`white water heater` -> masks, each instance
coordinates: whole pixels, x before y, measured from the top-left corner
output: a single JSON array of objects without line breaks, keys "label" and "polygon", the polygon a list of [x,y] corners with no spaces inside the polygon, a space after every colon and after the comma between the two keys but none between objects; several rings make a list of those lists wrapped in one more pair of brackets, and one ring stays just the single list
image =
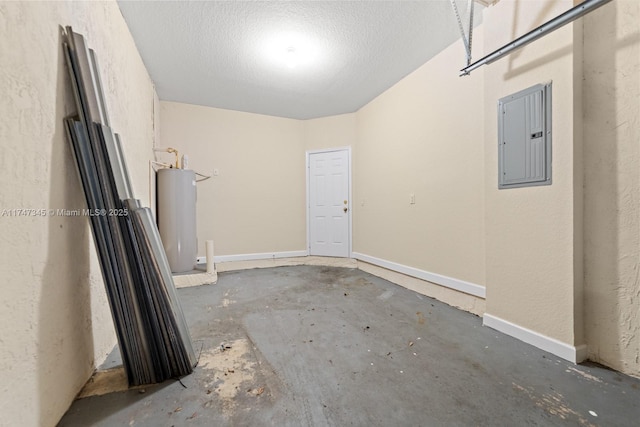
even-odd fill
[{"label": "white water heater", "polygon": [[157,171],[157,219],[160,235],[172,273],[186,272],[195,269],[197,253],[196,222],[196,181],[195,172],[191,170],[172,168],[165,168]]}]

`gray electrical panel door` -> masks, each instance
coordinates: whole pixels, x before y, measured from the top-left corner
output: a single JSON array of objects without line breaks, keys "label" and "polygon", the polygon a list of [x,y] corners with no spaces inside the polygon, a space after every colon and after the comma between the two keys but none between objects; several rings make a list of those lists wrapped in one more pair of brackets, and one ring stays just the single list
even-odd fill
[{"label": "gray electrical panel door", "polygon": [[498,102],[499,170],[498,186],[500,189],[551,184],[551,83],[544,85],[540,84],[503,98]]}]

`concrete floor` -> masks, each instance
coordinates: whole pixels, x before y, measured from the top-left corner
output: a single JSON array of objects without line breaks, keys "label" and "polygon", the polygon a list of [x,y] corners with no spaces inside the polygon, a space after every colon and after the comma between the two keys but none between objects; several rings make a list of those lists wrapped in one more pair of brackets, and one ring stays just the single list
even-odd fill
[{"label": "concrete floor", "polygon": [[422,426],[574,426],[578,425],[637,426],[640,419],[640,380],[594,365],[574,365],[482,325],[481,319],[356,269],[301,266],[220,273],[217,285],[179,289],[200,363],[193,373],[179,381],[170,381],[149,387],[76,400],[59,425],[64,426]]}]

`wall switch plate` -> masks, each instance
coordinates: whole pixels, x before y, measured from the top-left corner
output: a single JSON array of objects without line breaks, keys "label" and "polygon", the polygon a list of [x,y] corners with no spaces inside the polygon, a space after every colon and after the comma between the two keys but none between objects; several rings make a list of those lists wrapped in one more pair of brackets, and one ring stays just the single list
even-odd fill
[{"label": "wall switch plate", "polygon": [[215,168],[214,170],[213,168],[213,176],[219,176],[220,172],[219,173],[219,169]]}]

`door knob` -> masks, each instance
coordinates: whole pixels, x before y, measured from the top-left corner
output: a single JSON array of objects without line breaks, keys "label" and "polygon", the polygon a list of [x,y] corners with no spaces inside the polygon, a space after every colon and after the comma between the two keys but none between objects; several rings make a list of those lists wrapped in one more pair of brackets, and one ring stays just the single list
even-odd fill
[{"label": "door knob", "polygon": [[346,207],[344,207],[343,211],[346,213],[348,210],[348,208]]}]

